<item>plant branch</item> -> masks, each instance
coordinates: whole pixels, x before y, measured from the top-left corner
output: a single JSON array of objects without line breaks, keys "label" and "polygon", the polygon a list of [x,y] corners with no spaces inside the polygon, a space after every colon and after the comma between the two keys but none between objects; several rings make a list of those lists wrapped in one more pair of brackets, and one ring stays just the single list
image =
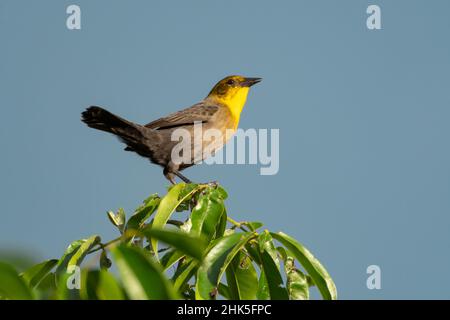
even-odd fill
[{"label": "plant branch", "polygon": [[249,230],[246,230],[242,225],[243,223],[242,222],[238,222],[231,218],[232,217],[227,216],[227,220],[232,224],[233,224],[234,227],[231,228],[235,229],[233,228],[238,228],[245,232],[249,232]]}]

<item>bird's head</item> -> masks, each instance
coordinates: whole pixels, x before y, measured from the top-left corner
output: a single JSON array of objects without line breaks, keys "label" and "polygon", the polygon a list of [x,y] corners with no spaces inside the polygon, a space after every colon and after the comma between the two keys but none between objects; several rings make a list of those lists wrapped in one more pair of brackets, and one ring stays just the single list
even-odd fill
[{"label": "bird's head", "polygon": [[248,93],[250,87],[262,80],[261,78],[253,78],[234,75],[233,76],[229,76],[219,81],[213,88],[208,95],[207,99],[211,100],[215,100],[220,102],[224,104],[229,108],[233,115],[236,119],[238,121],[241,112],[245,104]]}]

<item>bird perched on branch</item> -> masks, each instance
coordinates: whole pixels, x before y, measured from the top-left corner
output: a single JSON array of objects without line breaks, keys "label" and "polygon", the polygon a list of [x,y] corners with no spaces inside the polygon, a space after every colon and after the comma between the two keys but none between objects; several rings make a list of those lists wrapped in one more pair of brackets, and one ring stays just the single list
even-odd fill
[{"label": "bird perched on branch", "polygon": [[[92,128],[112,133],[127,145],[125,150],[134,152],[148,159],[152,162],[163,167],[163,172],[165,176],[171,183],[175,184],[175,176],[188,183],[191,181],[179,172],[191,166],[204,159],[209,155],[204,152],[205,148],[212,153],[223,147],[230,137],[229,132],[234,133],[238,126],[240,115],[245,104],[250,87],[261,81],[261,78],[251,78],[239,76],[228,76],[217,83],[210,92],[207,97],[200,102],[190,107],[151,122],[145,125],[140,125],[121,118],[98,106],[91,106],[82,113],[82,121]],[[222,133],[224,138],[220,141],[212,141],[204,139],[203,135],[199,140],[194,137],[190,142],[189,159],[182,161],[174,161],[172,152],[179,141],[172,139],[176,129],[181,129],[194,136],[194,126],[201,123],[203,131],[213,129]],[[201,148],[197,148],[199,143]]]}]

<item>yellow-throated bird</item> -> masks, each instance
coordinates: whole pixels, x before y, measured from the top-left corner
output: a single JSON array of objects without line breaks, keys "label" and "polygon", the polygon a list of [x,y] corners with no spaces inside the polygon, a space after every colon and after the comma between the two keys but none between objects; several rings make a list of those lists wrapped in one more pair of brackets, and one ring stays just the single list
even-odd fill
[{"label": "yellow-throated bird", "polygon": [[[151,162],[162,166],[164,175],[171,183],[175,183],[175,176],[186,182],[191,182],[179,172],[193,165],[200,160],[205,159],[205,153],[198,154],[198,150],[208,149],[212,153],[221,148],[227,141],[230,132],[234,133],[238,126],[241,112],[245,104],[249,89],[253,85],[261,81],[261,78],[253,78],[238,76],[230,76],[223,79],[216,84],[205,99],[190,107],[151,122],[145,125],[140,125],[121,118],[98,106],[92,106],[82,113],[82,121],[92,128],[112,133],[127,145],[125,151],[133,151],[142,156],[148,158]],[[201,137],[202,148],[194,148],[196,138],[192,139],[191,151],[191,158],[185,162],[172,161],[172,149],[180,142],[171,140],[173,131],[181,128],[188,131],[193,138],[194,126],[197,122],[202,124],[202,130],[215,129],[220,131],[225,138],[220,142],[210,146],[211,141],[207,141]]]}]

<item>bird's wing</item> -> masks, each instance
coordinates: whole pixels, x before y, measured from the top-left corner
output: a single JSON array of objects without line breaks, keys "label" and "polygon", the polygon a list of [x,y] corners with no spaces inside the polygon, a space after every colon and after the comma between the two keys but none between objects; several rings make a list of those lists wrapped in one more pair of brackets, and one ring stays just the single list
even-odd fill
[{"label": "bird's wing", "polygon": [[201,102],[190,107],[171,114],[165,117],[156,120],[149,123],[144,126],[151,129],[159,130],[173,128],[188,125],[192,125],[196,122],[200,122],[205,123],[218,111],[219,107],[214,105],[208,105],[203,102]]}]

